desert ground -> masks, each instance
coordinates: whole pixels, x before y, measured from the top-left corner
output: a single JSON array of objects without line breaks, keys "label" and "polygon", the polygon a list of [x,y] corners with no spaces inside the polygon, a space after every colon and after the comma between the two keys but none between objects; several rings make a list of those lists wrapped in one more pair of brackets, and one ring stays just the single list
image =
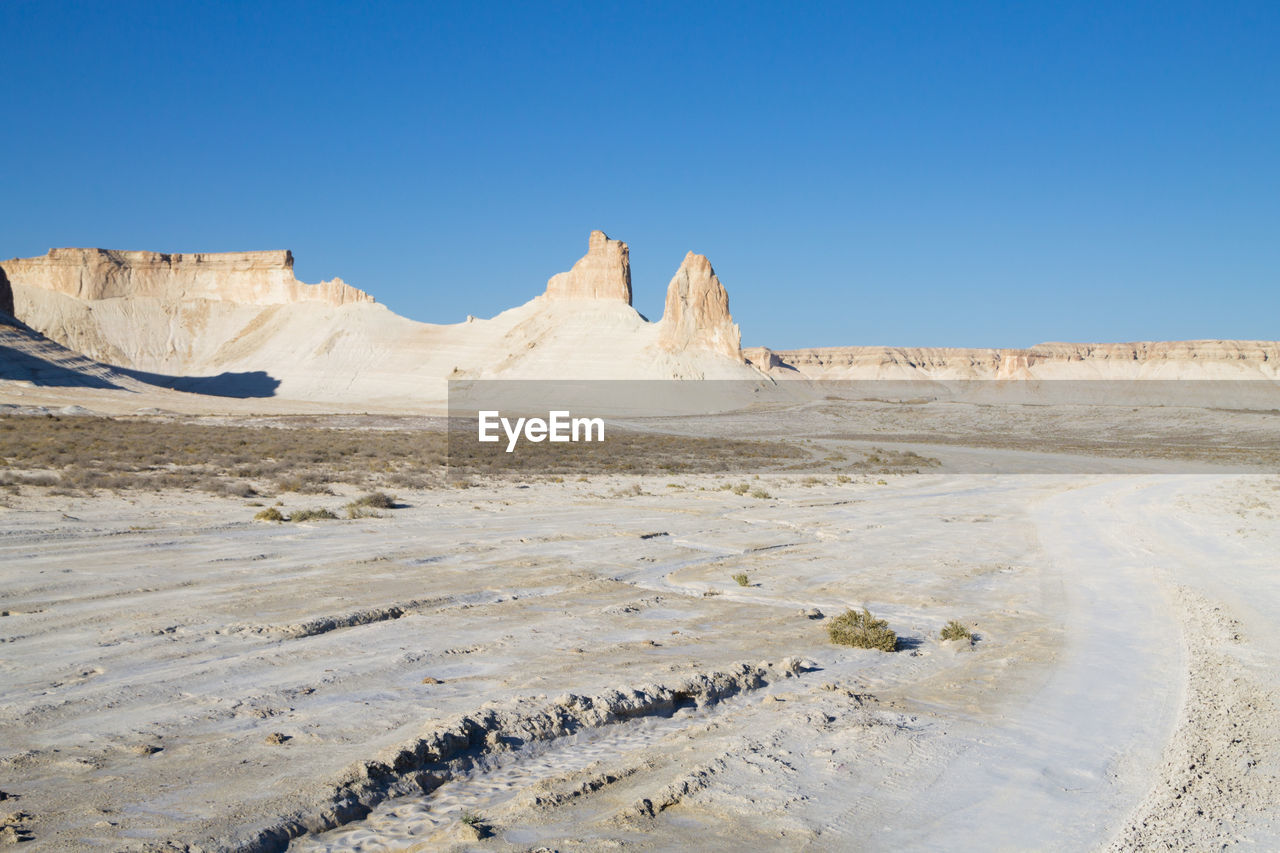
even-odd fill
[{"label": "desert ground", "polygon": [[[1280,728],[1276,727],[1280,664],[1280,482],[1274,413],[1136,411],[1092,448],[1089,413],[1017,413],[1027,435],[1057,434],[1068,453],[1028,447],[987,408],[866,406],[812,406],[791,451],[737,470],[685,464],[658,476],[595,470],[576,476],[495,475],[458,480],[439,470],[417,481],[378,456],[379,435],[405,459],[404,435],[439,442],[439,424],[359,419],[134,418],[165,429],[284,435],[329,429],[368,434],[372,474],[358,476],[325,455],[223,477],[151,479],[121,463],[104,479],[52,475],[9,461],[0,511],[0,774],[7,838],[34,850],[424,850],[1273,849],[1280,844]],[[832,644],[826,630],[836,615],[865,606],[898,634],[893,653]],[[776,412],[691,424],[657,418],[650,427],[755,441],[781,430]],[[99,429],[121,421],[23,415],[3,419],[9,455],[60,428]],[[394,507],[346,513],[353,500],[378,485],[395,494]],[[938,632],[955,619],[975,638],[942,642]],[[1211,434],[1214,447],[1195,454],[1175,438]],[[190,445],[214,454],[210,433],[191,432]],[[292,522],[255,521],[270,508]],[[920,440],[888,445],[892,429]]]}]

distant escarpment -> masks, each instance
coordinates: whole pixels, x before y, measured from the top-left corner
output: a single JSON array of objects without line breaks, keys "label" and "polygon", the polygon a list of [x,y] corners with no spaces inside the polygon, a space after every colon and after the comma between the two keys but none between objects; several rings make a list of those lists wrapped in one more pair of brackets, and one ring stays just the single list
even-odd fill
[{"label": "distant escarpment", "polygon": [[1280,341],[1199,340],[1193,341],[1114,343],[1045,343],[1022,349],[987,349],[863,346],[781,350],[759,347],[744,349],[744,355],[755,368],[777,378],[834,379],[1215,379],[1272,379],[1280,377]]}]

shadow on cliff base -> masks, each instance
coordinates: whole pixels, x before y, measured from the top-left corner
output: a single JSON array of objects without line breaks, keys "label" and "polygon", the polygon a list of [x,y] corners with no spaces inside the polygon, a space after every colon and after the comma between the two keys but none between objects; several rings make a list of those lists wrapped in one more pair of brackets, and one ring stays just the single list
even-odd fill
[{"label": "shadow on cliff base", "polygon": [[0,268],[0,314],[11,315],[15,315],[15,307],[13,294],[11,285],[3,268]]},{"label": "shadow on cliff base", "polygon": [[173,376],[116,367],[115,371],[145,383],[178,391],[209,396],[246,399],[273,397],[281,382],[264,371],[254,371],[237,373],[227,372],[213,376],[201,377]]},{"label": "shadow on cliff base", "polygon": [[0,380],[28,382],[35,386],[104,389],[119,389],[120,386],[110,381],[109,372],[104,370],[94,371],[81,370],[54,362],[0,343]]}]

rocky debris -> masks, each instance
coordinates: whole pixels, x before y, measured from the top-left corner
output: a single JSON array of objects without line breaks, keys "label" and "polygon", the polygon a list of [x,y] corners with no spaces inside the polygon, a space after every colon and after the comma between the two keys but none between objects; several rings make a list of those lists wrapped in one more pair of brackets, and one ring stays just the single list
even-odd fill
[{"label": "rocky debris", "polygon": [[678,352],[691,347],[707,349],[730,357],[740,362],[744,361],[740,348],[740,329],[733,321],[729,309],[727,293],[706,256],[689,252],[669,284],[661,328],[660,345],[669,351]]},{"label": "rocky debris", "polygon": [[630,305],[632,296],[628,246],[625,242],[609,239],[603,231],[595,230],[590,233],[587,254],[577,261],[569,271],[560,273],[548,280],[545,297],[554,300],[580,299],[601,300],[618,300]]}]

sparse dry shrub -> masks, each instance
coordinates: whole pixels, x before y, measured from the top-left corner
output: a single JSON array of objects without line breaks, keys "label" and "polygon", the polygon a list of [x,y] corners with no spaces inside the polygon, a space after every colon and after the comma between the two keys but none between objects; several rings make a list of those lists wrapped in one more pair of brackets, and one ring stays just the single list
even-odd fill
[{"label": "sparse dry shrub", "polygon": [[290,515],[289,521],[294,522],[300,522],[318,520],[325,520],[336,519],[337,515],[325,508],[312,508],[314,509],[298,510]]},{"label": "sparse dry shrub", "polygon": [[942,640],[963,640],[972,641],[973,635],[971,631],[961,622],[953,619],[946,624],[941,630],[940,635]]},{"label": "sparse dry shrub", "polygon": [[352,501],[348,506],[363,507],[375,509],[395,509],[397,506],[396,501],[396,497],[380,491],[365,494]]},{"label": "sparse dry shrub", "polygon": [[896,633],[888,628],[887,621],[873,617],[864,607],[860,613],[851,609],[833,619],[828,627],[828,631],[831,641],[837,644],[869,649],[891,652],[895,650],[897,641]]},{"label": "sparse dry shrub", "polygon": [[0,473],[0,485],[11,486],[19,486],[23,485],[43,487],[48,487],[58,485],[60,481],[55,474],[44,472],[38,472],[27,474],[17,474],[10,472]]},{"label": "sparse dry shrub", "polygon": [[258,521],[279,523],[285,521],[285,518],[276,507],[268,507],[255,514],[254,520]]},{"label": "sparse dry shrub", "polygon": [[442,485],[442,478],[439,473],[432,474],[413,470],[411,471],[397,471],[386,476],[386,482],[391,485],[409,489],[427,489],[436,488]]}]

